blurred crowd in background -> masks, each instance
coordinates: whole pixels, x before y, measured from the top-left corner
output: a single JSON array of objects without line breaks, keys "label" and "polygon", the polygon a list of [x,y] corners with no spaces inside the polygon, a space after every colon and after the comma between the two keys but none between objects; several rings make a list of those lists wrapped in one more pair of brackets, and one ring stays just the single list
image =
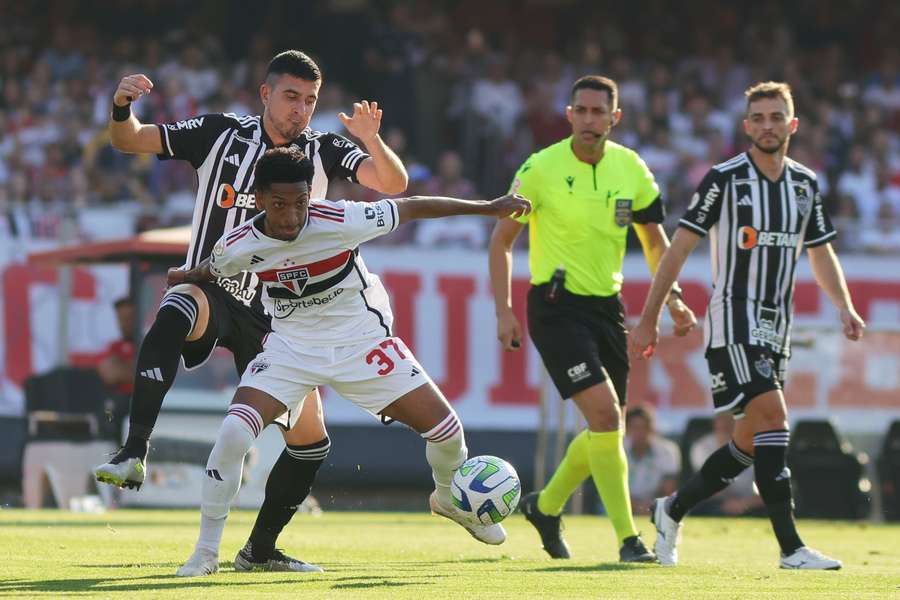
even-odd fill
[{"label": "blurred crowd in background", "polygon": [[[258,91],[270,56],[286,47],[306,50],[321,65],[325,80],[311,128],[342,133],[337,114],[361,98],[377,100],[384,110],[383,137],[404,161],[411,177],[408,193],[488,198],[505,192],[516,168],[529,154],[570,134],[564,112],[572,82],[583,74],[605,74],[619,81],[623,119],[611,138],[640,152],[659,181],[672,225],[685,208],[694,188],[709,167],[747,148],[741,127],[745,87],[759,80],[782,79],[793,86],[800,127],[788,154],[817,171],[827,207],[841,233],[837,245],[844,251],[879,253],[900,252],[900,56],[896,34],[900,3],[870,0],[810,0],[733,3],[699,0],[674,9],[664,0],[631,2],[563,0],[421,1],[331,0],[318,2],[262,1],[89,0],[28,3],[0,0],[0,234],[20,249],[68,241],[109,239],[148,229],[190,223],[194,200],[194,172],[187,163],[121,154],[110,147],[106,130],[112,92],[122,75],[142,71],[155,82],[154,92],[133,107],[144,123],[171,121],[209,112],[261,113]],[[460,218],[406,229],[381,243],[484,248],[491,229],[486,220]],[[350,183],[331,185],[331,198],[371,199],[371,193]]]}]

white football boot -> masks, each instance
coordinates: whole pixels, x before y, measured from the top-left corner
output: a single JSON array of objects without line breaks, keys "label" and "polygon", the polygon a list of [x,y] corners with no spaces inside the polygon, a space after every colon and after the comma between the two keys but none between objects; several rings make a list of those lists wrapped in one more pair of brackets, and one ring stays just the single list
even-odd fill
[{"label": "white football boot", "polygon": [[805,546],[802,546],[793,553],[787,556],[782,555],[780,559],[780,568],[785,569],[833,570],[838,570],[842,568],[842,562],[827,556],[816,550]]},{"label": "white football boot", "polygon": [[176,571],[176,576],[183,577],[192,577],[207,576],[216,573],[219,568],[218,555],[206,550],[197,548],[190,558]]},{"label": "white football boot", "polygon": [[505,542],[506,538],[506,533],[504,528],[499,524],[486,525],[476,522],[469,518],[466,514],[459,511],[453,506],[448,507],[441,504],[437,497],[437,490],[430,495],[429,502],[432,513],[450,519],[465,528],[475,539],[486,544],[495,545],[499,545]]},{"label": "white football boot", "polygon": [[139,490],[146,477],[147,470],[145,457],[137,455],[123,447],[117,453],[110,461],[94,468],[94,475],[97,481],[123,488],[135,489]]},{"label": "white football boot", "polygon": [[681,523],[677,522],[670,517],[666,510],[668,497],[661,497],[654,501],[651,513],[651,521],[655,526],[657,535],[654,547],[654,551],[660,564],[666,566],[675,566],[678,562],[678,551],[677,546],[680,541],[681,533]]}]

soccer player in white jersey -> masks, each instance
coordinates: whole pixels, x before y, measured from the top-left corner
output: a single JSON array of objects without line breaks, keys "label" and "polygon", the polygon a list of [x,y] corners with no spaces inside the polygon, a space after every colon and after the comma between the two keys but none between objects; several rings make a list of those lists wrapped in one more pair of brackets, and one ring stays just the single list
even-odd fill
[{"label": "soccer player in white jersey", "polygon": [[245,370],[209,458],[202,490],[200,535],[193,555],[176,573],[181,576],[209,575],[217,570],[219,546],[230,504],[239,488],[243,459],[262,429],[286,413],[290,420],[300,413],[305,395],[317,386],[331,385],[338,393],[372,414],[404,422],[426,439],[426,459],[432,469],[435,488],[428,501],[433,512],[457,522],[483,543],[502,544],[506,536],[503,526],[473,524],[454,508],[450,493],[451,476],[468,455],[459,418],[403,341],[392,334],[392,315],[387,294],[379,278],[368,271],[358,250],[361,243],[394,230],[402,223],[416,219],[472,214],[502,218],[527,214],[531,204],[519,195],[508,195],[488,202],[436,197],[415,197],[366,203],[309,199],[314,166],[297,147],[269,149],[256,164],[255,192],[262,214],[222,236],[209,257],[192,270],[169,270],[169,285],[202,281],[246,271],[255,272],[264,284],[263,302],[272,317],[272,330],[261,351]]},{"label": "soccer player in white jersey", "polygon": [[[265,110],[259,115],[207,114],[172,123],[143,124],[131,112],[131,103],[152,92],[154,83],[142,74],[124,76],[115,92],[109,129],[113,146],[123,152],[157,155],[162,160],[185,160],[196,170],[198,187],[185,268],[192,268],[208,257],[219,237],[258,214],[253,193],[253,164],[269,147],[298,146],[316,167],[310,194],[324,199],[330,180],[350,180],[385,194],[399,194],[406,189],[407,175],[400,159],[385,144],[379,134],[382,111],[375,102],[355,102],[352,116],[338,114],[349,133],[362,142],[362,147],[335,133],[313,131],[309,128],[322,83],[322,73],[312,58],[297,50],[286,50],[272,57],[259,92]],[[134,393],[131,399],[128,436],[122,450],[95,469],[96,480],[122,487],[139,488],[146,476],[148,444],[166,394],[176,378],[180,358],[186,369],[200,368],[216,347],[229,349],[239,375],[259,352],[263,338],[270,331],[270,320],[259,300],[257,279],[249,272],[234,277],[170,287],[163,298],[153,324],[144,336],[136,361]],[[320,398],[314,390],[305,406],[307,416],[295,427],[284,426],[285,447],[269,474],[264,499],[248,541],[234,560],[239,570],[307,571],[320,569],[275,549],[277,538],[311,490],[315,478],[330,449]]]},{"label": "soccer player in white jersey", "polygon": [[750,150],[712,168],[704,178],[656,272],[639,324],[629,333],[629,351],[633,359],[648,358],[657,344],[660,309],[686,258],[705,234],[710,231],[714,286],[705,321],[706,355],[709,366],[715,412],[731,411],[738,418],[732,440],[713,453],[696,474],[671,496],[655,500],[651,516],[657,530],[656,553],[662,565],[676,565],[682,517],[693,507],[724,488],[751,464],[781,551],[780,566],[787,569],[841,569],[842,563],[804,545],[794,523],[791,472],[785,461],[790,438],[783,387],[790,350],[790,327],[796,267],[802,249],[806,247],[815,279],[839,310],[845,338],[855,341],[862,337],[865,324],[854,309],[842,270],[830,243],[836,234],[824,209],[814,172],[786,156],[789,140],[798,127],[790,88],[786,83],[764,82],[746,89],[747,112],[743,127],[751,142]]}]

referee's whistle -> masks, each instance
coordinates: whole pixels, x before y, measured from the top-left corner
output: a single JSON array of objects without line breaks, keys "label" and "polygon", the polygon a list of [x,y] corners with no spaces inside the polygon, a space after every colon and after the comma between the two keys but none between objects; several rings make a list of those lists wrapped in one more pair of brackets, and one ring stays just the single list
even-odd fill
[{"label": "referee's whistle", "polygon": [[512,340],[511,340],[510,344],[512,348],[519,348],[520,346],[521,345],[519,340],[514,339]]}]

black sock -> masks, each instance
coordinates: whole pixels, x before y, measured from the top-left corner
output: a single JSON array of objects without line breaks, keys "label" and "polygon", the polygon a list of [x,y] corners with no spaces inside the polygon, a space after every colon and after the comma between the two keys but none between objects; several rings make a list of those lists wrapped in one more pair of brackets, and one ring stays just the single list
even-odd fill
[{"label": "black sock", "polygon": [[782,553],[787,556],[804,545],[797,532],[793,514],[793,503],[790,482],[790,470],[786,465],[786,456],[789,439],[789,431],[782,429],[757,433],[754,437],[755,467],[755,478],[760,495],[764,502]]},{"label": "black sock", "polygon": [[142,342],[136,363],[134,390],[130,407],[129,432],[125,447],[146,451],[151,433],[158,417],[164,398],[175,378],[183,345],[194,325],[198,311],[197,303],[191,296],[179,293],[169,293],[164,298],[153,324]]},{"label": "black sock", "polygon": [[256,560],[267,560],[275,548],[276,541],[281,532],[291,519],[302,502],[308,496],[317,472],[324,461],[330,449],[330,439],[326,437],[315,444],[294,446],[289,444],[280,456],[270,473],[266,485],[265,498],[250,537],[253,555]]},{"label": "black sock", "polygon": [[721,447],[708,457],[699,471],[692,476],[677,492],[667,508],[668,515],[675,521],[680,522],[686,513],[699,503],[717,493],[729,485],[731,481],[753,463],[753,458],[740,450],[733,441]]}]

